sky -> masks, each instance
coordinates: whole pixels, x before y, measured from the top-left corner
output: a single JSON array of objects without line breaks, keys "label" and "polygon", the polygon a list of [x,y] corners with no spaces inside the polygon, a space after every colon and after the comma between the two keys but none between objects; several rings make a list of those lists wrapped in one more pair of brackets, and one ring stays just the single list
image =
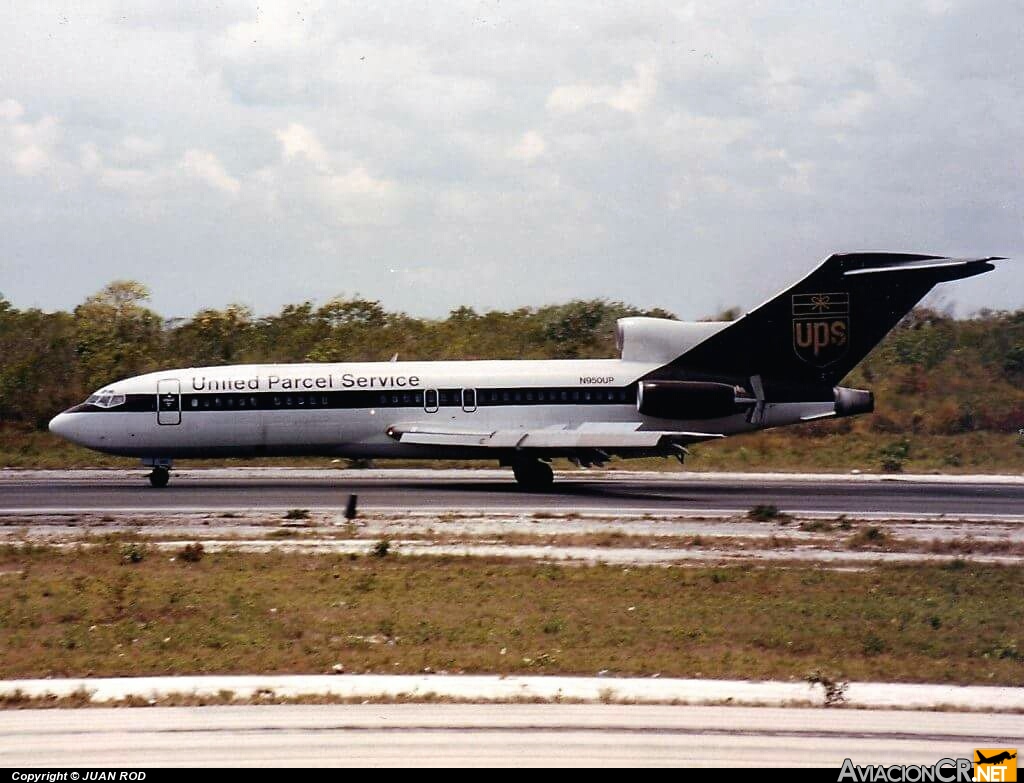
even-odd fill
[{"label": "sky", "polygon": [[266,315],[286,304],[359,295],[417,316],[438,317],[463,304],[482,311],[603,297],[699,319],[731,306],[752,307],[798,278],[833,251],[880,250],[1021,257],[990,274],[940,287],[930,302],[965,316],[981,308],[1024,309],[1024,5],[986,0],[911,0],[907,2],[513,2],[502,0],[433,3],[89,2],[9,3],[0,6],[0,293],[19,308],[70,309],[114,279],[140,280],[152,291],[151,306],[168,318],[238,302]]}]

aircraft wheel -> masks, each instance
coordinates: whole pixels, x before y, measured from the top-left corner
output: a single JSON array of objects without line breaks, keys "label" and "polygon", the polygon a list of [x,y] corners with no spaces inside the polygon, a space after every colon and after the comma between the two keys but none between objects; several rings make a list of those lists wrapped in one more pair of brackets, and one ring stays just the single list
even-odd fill
[{"label": "aircraft wheel", "polygon": [[514,475],[521,488],[530,491],[542,491],[547,489],[553,484],[553,470],[549,464],[538,460],[529,460],[513,463],[513,469]]},{"label": "aircraft wheel", "polygon": [[169,471],[165,468],[159,467],[155,467],[149,475],[148,477],[151,484],[154,488],[161,488],[166,487],[169,481]]}]

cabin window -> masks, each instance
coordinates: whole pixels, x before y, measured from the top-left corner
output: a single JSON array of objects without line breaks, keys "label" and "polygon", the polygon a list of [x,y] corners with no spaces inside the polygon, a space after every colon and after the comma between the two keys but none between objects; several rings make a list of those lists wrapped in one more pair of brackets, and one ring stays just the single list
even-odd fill
[{"label": "cabin window", "polygon": [[199,404],[199,400],[196,398],[192,398],[191,403],[191,407],[193,408],[197,408]]}]

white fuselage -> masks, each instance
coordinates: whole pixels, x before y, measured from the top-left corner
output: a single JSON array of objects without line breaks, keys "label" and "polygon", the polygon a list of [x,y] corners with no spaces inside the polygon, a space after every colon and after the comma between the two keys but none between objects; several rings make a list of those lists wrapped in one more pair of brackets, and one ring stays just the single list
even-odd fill
[{"label": "white fuselage", "polygon": [[[111,383],[89,400],[125,400],[108,407],[83,402],[51,421],[51,430],[79,444],[108,453],[149,458],[299,454],[359,457],[453,457],[498,456],[494,450],[467,446],[408,444],[389,436],[389,429],[401,424],[455,431],[564,430],[620,427],[666,431],[704,431],[728,434],[797,421],[806,416],[829,413],[831,402],[770,404],[757,425],[741,414],[713,420],[675,419],[655,419],[641,415],[637,409],[636,381],[659,367],[659,363],[611,360],[534,360],[245,365],[168,370]],[[628,449],[611,449],[628,457]]]}]

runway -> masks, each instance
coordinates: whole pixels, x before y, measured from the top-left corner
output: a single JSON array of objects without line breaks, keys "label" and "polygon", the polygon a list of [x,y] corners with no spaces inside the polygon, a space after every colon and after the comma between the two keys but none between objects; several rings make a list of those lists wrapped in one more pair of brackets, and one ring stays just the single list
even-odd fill
[{"label": "runway", "polygon": [[509,705],[402,704],[398,705],[334,705],[0,711],[0,766],[103,766],[579,766],[806,766],[839,768],[846,757],[858,764],[933,764],[942,758],[970,758],[975,747],[1016,747],[1019,743],[1019,715],[973,713],[625,705]]},{"label": "runway", "polygon": [[538,493],[521,492],[507,471],[387,471],[252,469],[176,470],[168,487],[156,491],[148,486],[142,471],[4,471],[0,476],[0,513],[55,511],[123,511],[265,509],[342,509],[351,493],[358,495],[360,508],[377,511],[427,510],[627,512],[664,514],[709,511],[745,512],[756,504],[772,504],[787,512],[888,513],[900,515],[1002,516],[1024,514],[1024,481],[946,478],[940,481],[927,477],[890,480],[865,476],[823,476],[794,479],[784,476],[728,474],[713,476],[681,473],[559,472],[552,490]]}]

